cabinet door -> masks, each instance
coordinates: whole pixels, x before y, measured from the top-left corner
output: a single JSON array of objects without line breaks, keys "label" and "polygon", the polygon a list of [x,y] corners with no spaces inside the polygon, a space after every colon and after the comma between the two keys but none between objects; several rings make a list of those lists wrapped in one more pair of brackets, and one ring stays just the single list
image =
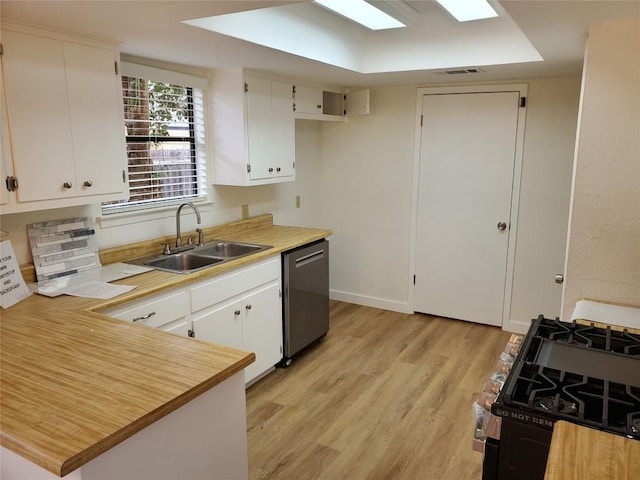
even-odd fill
[{"label": "cabinet door", "polygon": [[274,81],[272,83],[272,152],[275,170],[274,177],[287,178],[292,179],[294,174],[295,150],[295,121],[293,109],[292,88],[292,84]]},{"label": "cabinet door", "polygon": [[189,323],[186,319],[182,319],[163,326],[159,328],[164,331],[186,337],[190,336],[189,335]]},{"label": "cabinet door", "polygon": [[[75,172],[69,114],[63,45],[61,41],[3,30],[3,55],[6,96],[14,156],[14,171],[19,180],[18,201],[44,200],[71,197],[75,195]],[[65,182],[72,187],[65,188]]]},{"label": "cabinet door", "polygon": [[254,352],[257,360],[245,369],[245,378],[248,383],[270,369],[282,359],[282,344],[283,338],[280,291],[278,282],[274,282],[243,298],[242,306],[244,317],[242,326],[243,340],[243,349]]},{"label": "cabinet door", "polygon": [[323,92],[321,89],[299,85],[295,85],[295,114],[314,114],[321,115],[323,112],[322,106],[323,100]]},{"label": "cabinet door", "polygon": [[247,77],[248,90],[247,95],[247,137],[250,167],[249,180],[292,179],[295,156],[295,121],[293,113],[292,85],[287,83],[268,80],[255,77]]},{"label": "cabinet door", "polygon": [[273,164],[272,139],[271,81],[255,77],[247,77],[248,90],[247,95],[247,137],[250,168],[249,176],[250,180],[259,180],[271,177],[274,170]]},{"label": "cabinet door", "polygon": [[224,302],[208,309],[202,314],[192,319],[192,328],[195,338],[239,349],[243,349],[242,332],[242,305],[240,300],[234,300],[236,301]]},{"label": "cabinet door", "polygon": [[0,204],[3,205],[9,202],[9,195],[5,181],[8,176],[13,174],[13,170],[11,162],[11,156],[10,139],[7,120],[6,103],[4,92],[3,74],[2,67],[2,63],[0,60],[0,183]]},{"label": "cabinet door", "polygon": [[117,58],[116,53],[113,49],[82,45],[73,43],[64,43],[64,49],[71,127],[73,134],[73,144],[78,195],[96,195],[124,192],[127,175],[123,173],[127,164],[124,130],[124,121],[120,78],[115,69]]}]

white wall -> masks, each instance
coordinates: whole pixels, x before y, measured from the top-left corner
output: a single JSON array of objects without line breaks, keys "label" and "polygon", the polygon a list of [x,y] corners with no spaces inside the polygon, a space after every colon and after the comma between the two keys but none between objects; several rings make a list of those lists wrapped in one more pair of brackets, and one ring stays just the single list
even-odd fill
[{"label": "white wall", "polygon": [[408,299],[410,224],[415,102],[416,87],[382,87],[371,90],[371,115],[351,118],[345,123],[327,123],[322,125],[322,190],[325,196],[319,222],[333,229],[330,263],[332,298],[401,311],[409,311]]},{"label": "white wall", "polygon": [[583,87],[575,162],[562,314],[563,318],[569,318],[578,299],[587,298],[609,302],[640,305],[640,22],[636,20],[594,24],[590,29],[583,78]]},{"label": "white wall", "polygon": [[510,330],[524,331],[538,314],[543,314],[549,319],[560,315],[562,286],[555,283],[554,275],[563,273],[570,199],[570,191],[580,86],[580,77],[541,79],[529,82],[526,125],[515,259],[510,318]]},{"label": "white wall", "polygon": [[[413,269],[409,263],[410,221],[416,86],[372,88],[371,116],[350,118],[345,124],[322,124],[322,190],[326,196],[319,222],[334,229],[331,259],[331,285],[333,298],[402,311],[413,311],[408,299]],[[580,83],[580,78],[530,79],[526,125],[521,194],[510,323],[524,329],[539,312],[549,316],[560,315],[561,288],[554,283],[554,275],[563,269],[571,174]],[[559,225],[550,225],[545,211],[564,209]]]}]

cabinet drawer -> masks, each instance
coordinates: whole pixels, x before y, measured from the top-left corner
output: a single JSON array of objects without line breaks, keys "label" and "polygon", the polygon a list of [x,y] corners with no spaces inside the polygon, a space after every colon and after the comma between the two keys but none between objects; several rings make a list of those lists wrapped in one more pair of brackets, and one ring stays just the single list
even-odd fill
[{"label": "cabinet drawer", "polygon": [[248,291],[252,289],[274,280],[279,280],[281,267],[280,258],[277,257],[255,265],[251,265],[220,277],[214,280],[204,282],[191,288],[191,312],[195,312]]},{"label": "cabinet drawer", "polygon": [[169,294],[145,299],[127,304],[121,307],[103,312],[107,315],[126,321],[142,324],[153,327],[162,327],[177,320],[184,318],[188,315],[189,308],[187,291],[180,291]]}]

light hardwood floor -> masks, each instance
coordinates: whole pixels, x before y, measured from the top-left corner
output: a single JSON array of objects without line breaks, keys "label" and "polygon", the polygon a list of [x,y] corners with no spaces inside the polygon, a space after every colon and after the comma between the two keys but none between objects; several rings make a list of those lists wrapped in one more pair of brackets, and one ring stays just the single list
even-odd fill
[{"label": "light hardwood floor", "polygon": [[409,315],[338,302],[331,302],[330,331],[324,339],[295,360],[289,368],[277,370],[249,388],[247,394],[249,462],[251,480],[266,479],[301,480],[319,479],[336,480],[392,479],[397,480],[480,480],[482,455],[472,450],[473,421],[471,405],[489,376],[509,336],[498,328],[418,314]]}]

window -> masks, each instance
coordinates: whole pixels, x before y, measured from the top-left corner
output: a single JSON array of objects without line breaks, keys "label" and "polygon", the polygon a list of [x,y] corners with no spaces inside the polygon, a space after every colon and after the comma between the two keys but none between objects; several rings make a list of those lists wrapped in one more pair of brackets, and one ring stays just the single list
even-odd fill
[{"label": "window", "polygon": [[126,200],[103,203],[103,213],[107,214],[169,205],[206,198],[206,168],[204,130],[204,90],[192,85],[205,82],[204,80],[177,73],[125,63],[123,67],[122,86],[130,197]]}]

